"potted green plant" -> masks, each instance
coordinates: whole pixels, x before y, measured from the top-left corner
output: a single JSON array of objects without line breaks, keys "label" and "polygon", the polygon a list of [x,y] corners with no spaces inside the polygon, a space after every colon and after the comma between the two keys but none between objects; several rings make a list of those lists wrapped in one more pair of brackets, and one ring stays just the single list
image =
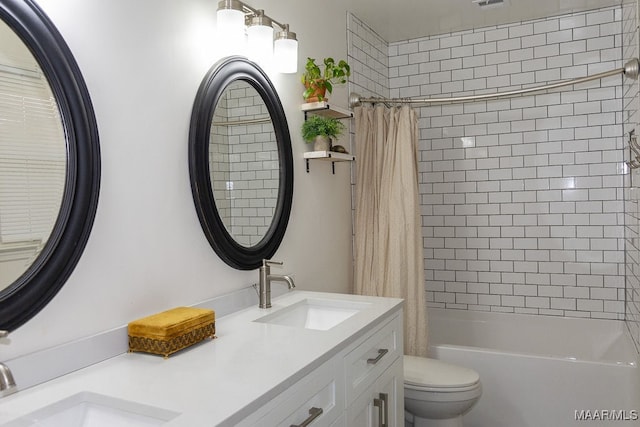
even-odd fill
[{"label": "potted green plant", "polygon": [[341,60],[336,63],[333,58],[328,57],[324,59],[323,66],[316,64],[314,58],[308,58],[301,80],[305,87],[303,95],[306,102],[324,101],[326,93],[332,94],[333,85],[346,83],[347,79],[350,75],[350,67],[346,61]]},{"label": "potted green plant", "polygon": [[333,118],[313,115],[307,118],[307,119],[302,126],[302,136],[307,143],[314,142],[314,151],[331,151],[331,138],[336,138],[341,135],[345,128],[345,125],[337,119]]}]

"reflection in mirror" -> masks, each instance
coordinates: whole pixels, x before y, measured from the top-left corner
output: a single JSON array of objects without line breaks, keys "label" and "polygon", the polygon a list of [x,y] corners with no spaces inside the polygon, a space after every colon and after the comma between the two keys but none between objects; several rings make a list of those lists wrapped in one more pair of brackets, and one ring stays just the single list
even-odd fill
[{"label": "reflection in mirror", "polygon": [[20,38],[4,22],[0,21],[0,291],[8,287],[27,271],[46,244],[58,217],[65,188],[67,145],[57,104],[48,82],[36,60]]},{"label": "reflection in mirror", "polygon": [[13,331],[35,316],[56,295],[74,270],[86,245],[96,213],[100,180],[100,151],[97,124],[88,91],[77,64],[69,48],[55,26],[33,0],[0,0],[0,22],[7,27],[0,28],[0,274],[0,330]]},{"label": "reflection in mirror", "polygon": [[215,108],[211,129],[209,152],[209,164],[213,193],[220,217],[228,233],[242,246],[249,247],[256,245],[264,238],[273,220],[277,201],[279,185],[279,165],[277,143],[273,125],[267,108],[260,94],[246,81],[238,80],[226,87]]}]

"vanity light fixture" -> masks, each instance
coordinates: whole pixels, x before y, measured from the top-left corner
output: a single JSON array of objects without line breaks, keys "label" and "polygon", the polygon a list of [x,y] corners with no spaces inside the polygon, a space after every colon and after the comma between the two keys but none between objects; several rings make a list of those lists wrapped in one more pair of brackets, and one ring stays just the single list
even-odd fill
[{"label": "vanity light fixture", "polygon": [[274,36],[273,21],[268,17],[264,15],[264,10],[258,10],[256,15],[248,17],[247,36],[248,58],[267,68],[273,62],[274,40]]},{"label": "vanity light fixture", "polygon": [[276,39],[274,45],[274,58],[275,62],[278,66],[278,71],[282,73],[297,73],[298,53],[298,44],[295,32],[290,32],[288,24],[285,24],[284,29],[276,34]]},{"label": "vanity light fixture", "polygon": [[[251,7],[239,0],[222,0],[218,2],[217,17],[217,28],[218,38],[229,54],[242,54],[246,51],[249,58],[264,67],[269,67],[274,59],[277,71],[284,73],[296,73],[298,60],[297,49],[297,38],[296,33],[289,31],[289,24],[283,24],[266,15],[263,10],[258,10]],[[274,43],[274,28],[280,30],[276,33]]]},{"label": "vanity light fixture", "polygon": [[217,37],[221,42],[218,44],[224,49],[223,56],[228,56],[234,54],[244,54],[244,48],[246,43],[245,38],[246,38],[244,25],[245,21],[245,15],[241,1],[235,0],[223,0],[218,3],[217,18]]}]

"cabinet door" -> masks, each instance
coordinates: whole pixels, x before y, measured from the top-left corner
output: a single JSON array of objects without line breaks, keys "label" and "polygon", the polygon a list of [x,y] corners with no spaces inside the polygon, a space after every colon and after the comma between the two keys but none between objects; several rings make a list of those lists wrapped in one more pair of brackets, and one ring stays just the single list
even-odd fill
[{"label": "cabinet door", "polygon": [[348,427],[346,423],[346,416],[344,413],[330,426],[333,427]]},{"label": "cabinet door", "polygon": [[347,411],[347,425],[351,427],[404,427],[404,403],[403,372],[402,359],[398,358],[375,382],[371,387],[355,399]]},{"label": "cabinet door", "polygon": [[373,401],[375,392],[367,390],[359,396],[353,401],[351,406],[347,410],[347,425],[351,427],[370,427],[375,426],[373,417],[374,411]]},{"label": "cabinet door", "polygon": [[374,413],[372,416],[374,421],[373,426],[397,427],[404,427],[404,387],[403,366],[399,359],[377,380],[374,392]]},{"label": "cabinet door", "polygon": [[238,427],[257,427],[269,426],[288,427],[294,425],[311,425],[315,427],[329,427],[337,420],[344,411],[344,374],[341,368],[341,358],[335,357],[293,385],[289,389],[277,396],[270,402],[236,425]]}]

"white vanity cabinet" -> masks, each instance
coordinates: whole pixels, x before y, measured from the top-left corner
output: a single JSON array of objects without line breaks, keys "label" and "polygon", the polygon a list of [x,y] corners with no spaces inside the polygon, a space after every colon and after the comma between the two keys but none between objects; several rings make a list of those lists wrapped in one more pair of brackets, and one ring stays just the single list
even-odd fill
[{"label": "white vanity cabinet", "polygon": [[267,404],[239,423],[239,427],[258,426],[279,426],[290,427],[294,426],[333,427],[402,427],[404,423],[403,400],[402,329],[402,311],[396,311],[333,356],[327,361],[273,399]]},{"label": "white vanity cabinet", "polygon": [[[125,353],[2,398],[0,414],[0,425],[31,425],[42,422],[42,413],[80,396],[95,395],[114,406],[105,406],[110,411],[157,416],[156,409],[171,411],[173,417],[164,424],[168,427],[200,426],[243,427],[309,426],[314,427],[364,427],[373,426],[404,427],[403,378],[402,299],[303,291],[294,291],[278,296],[270,310],[259,309],[257,304],[216,319],[217,339],[204,342],[166,360],[143,353]],[[48,350],[36,359],[14,365],[17,382],[21,382],[20,366],[47,366],[51,354]],[[108,345],[112,345],[113,337],[126,338],[126,326],[115,335],[110,334],[100,338]],[[68,349],[63,354],[74,354]]]}]

